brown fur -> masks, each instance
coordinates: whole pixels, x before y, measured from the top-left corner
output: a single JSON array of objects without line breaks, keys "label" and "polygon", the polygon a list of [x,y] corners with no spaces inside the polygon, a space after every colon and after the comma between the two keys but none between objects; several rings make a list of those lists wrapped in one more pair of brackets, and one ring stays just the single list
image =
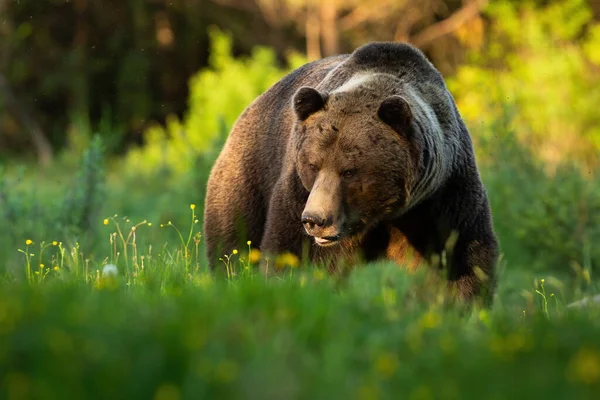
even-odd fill
[{"label": "brown fur", "polygon": [[[403,264],[409,251],[416,252],[413,268],[420,259],[429,262],[442,252],[452,232],[458,232],[458,238],[447,263],[448,277],[463,298],[471,299],[486,287],[494,289],[497,247],[486,193],[478,173],[470,137],[440,74],[420,51],[406,44],[388,43],[371,43],[348,55],[332,57],[308,64],[291,73],[254,101],[239,118],[211,172],[207,190],[204,226],[208,261],[213,269],[219,257],[251,239],[265,254],[277,254],[287,250],[301,257],[305,245],[311,261],[337,264],[360,257],[367,262],[385,257]],[[337,239],[334,245],[322,247],[315,242]],[[483,281],[476,276],[476,266],[489,278]]]}]

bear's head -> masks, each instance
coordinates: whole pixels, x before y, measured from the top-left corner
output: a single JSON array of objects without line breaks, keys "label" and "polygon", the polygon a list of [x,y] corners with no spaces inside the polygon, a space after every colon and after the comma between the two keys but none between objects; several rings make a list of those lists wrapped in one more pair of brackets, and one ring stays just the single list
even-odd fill
[{"label": "bear's head", "polygon": [[418,136],[419,127],[409,103],[405,97],[365,88],[327,93],[308,87],[301,87],[293,97],[293,106],[297,119],[295,128],[296,168],[300,181],[309,194],[301,219],[305,231],[321,246],[331,246],[343,240],[359,237],[376,224],[399,215],[409,203],[422,161],[421,151],[422,143]]}]

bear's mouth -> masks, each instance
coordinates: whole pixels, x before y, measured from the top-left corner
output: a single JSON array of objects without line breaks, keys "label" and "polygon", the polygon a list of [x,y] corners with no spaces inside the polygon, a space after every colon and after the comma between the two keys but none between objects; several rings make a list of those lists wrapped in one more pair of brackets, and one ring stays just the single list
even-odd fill
[{"label": "bear's mouth", "polygon": [[337,236],[319,237],[314,237],[315,241],[316,244],[323,247],[335,245],[339,241],[340,237],[339,235],[335,235]]}]

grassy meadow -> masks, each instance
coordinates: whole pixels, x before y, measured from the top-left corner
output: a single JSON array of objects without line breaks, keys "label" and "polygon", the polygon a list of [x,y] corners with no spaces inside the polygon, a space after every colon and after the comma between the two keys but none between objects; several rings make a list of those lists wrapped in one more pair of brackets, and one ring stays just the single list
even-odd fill
[{"label": "grassy meadow", "polygon": [[[100,141],[94,141],[75,165],[40,171],[33,166],[4,169],[0,191],[3,202],[0,278],[0,398],[13,399],[105,398],[146,399],[231,398],[274,399],[310,398],[413,399],[596,398],[600,388],[600,308],[567,308],[568,303],[598,292],[594,247],[571,237],[571,228],[561,226],[561,215],[569,216],[569,202],[560,199],[561,192],[593,184],[572,167],[546,174],[526,151],[508,139],[495,152],[486,147],[488,157],[505,160],[501,167],[491,168],[482,160],[482,173],[489,191],[503,252],[499,267],[499,286],[492,309],[467,309],[442,296],[440,277],[425,268],[414,274],[387,263],[359,266],[345,279],[328,276],[323,270],[286,259],[278,276],[266,278],[255,269],[259,255],[251,244],[223,258],[227,274],[209,274],[205,264],[201,227],[204,169],[179,178],[128,177],[120,163],[103,160]],[[556,193],[544,208],[548,213],[537,216],[535,199],[527,194]],[[593,186],[589,199],[597,201],[597,186]],[[556,228],[544,229],[551,222]]]},{"label": "grassy meadow", "polygon": [[235,118],[249,102],[303,59],[292,59],[286,68],[276,67],[274,53],[260,48],[248,58],[233,58],[230,38],[213,31],[212,65],[190,79],[189,112],[181,119],[173,117],[145,132],[145,143],[118,156],[107,157],[105,140],[94,129],[73,124],[80,140],[69,144],[50,168],[38,168],[33,161],[0,156],[0,399],[142,399],[165,400],[233,398],[258,399],[597,399],[600,395],[600,307],[570,308],[569,303],[600,293],[600,124],[597,111],[599,30],[585,37],[580,30],[585,13],[569,19],[582,1],[571,0],[533,12],[516,12],[517,5],[495,3],[489,17],[498,19],[489,51],[475,51],[448,83],[473,137],[481,174],[489,196],[502,254],[498,267],[498,287],[492,309],[468,309],[443,297],[440,277],[426,267],[414,273],[386,263],[358,266],[346,278],[330,277],[323,270],[288,257],[282,261],[280,274],[267,279],[257,271],[255,242],[223,257],[225,274],[210,274],[203,256],[202,213],[207,175]]}]

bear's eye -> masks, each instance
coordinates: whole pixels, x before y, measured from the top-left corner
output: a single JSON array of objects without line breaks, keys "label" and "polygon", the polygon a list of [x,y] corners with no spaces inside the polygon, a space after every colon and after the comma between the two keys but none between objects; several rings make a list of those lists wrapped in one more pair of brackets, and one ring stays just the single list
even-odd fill
[{"label": "bear's eye", "polygon": [[342,172],[342,177],[345,178],[350,178],[354,176],[356,172],[356,170],[354,169],[350,169]]},{"label": "bear's eye", "polygon": [[317,172],[318,170],[318,168],[313,164],[309,164],[309,168],[314,172]]}]

